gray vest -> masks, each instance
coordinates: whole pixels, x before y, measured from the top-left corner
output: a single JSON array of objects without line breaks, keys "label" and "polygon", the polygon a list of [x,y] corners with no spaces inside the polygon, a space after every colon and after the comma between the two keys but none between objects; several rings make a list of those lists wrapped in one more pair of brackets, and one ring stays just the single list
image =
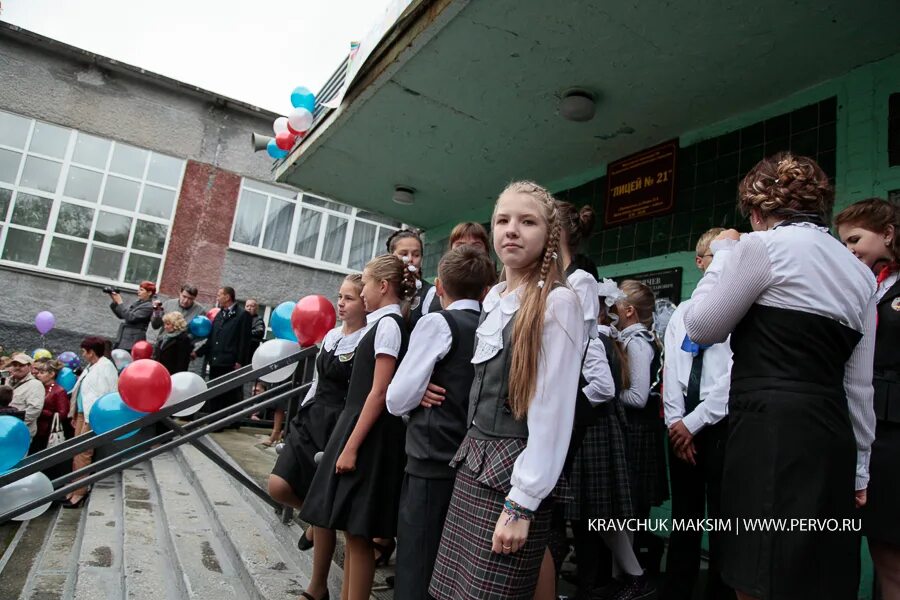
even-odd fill
[{"label": "gray vest", "polygon": [[[469,425],[468,436],[477,439],[517,438],[526,439],[528,435],[527,419],[515,420],[509,405],[509,381],[512,353],[511,335],[517,315],[515,313],[502,332],[503,348],[493,357],[485,362],[475,365],[475,375],[470,392],[468,418]],[[486,318],[486,313],[482,313],[481,322]]]}]

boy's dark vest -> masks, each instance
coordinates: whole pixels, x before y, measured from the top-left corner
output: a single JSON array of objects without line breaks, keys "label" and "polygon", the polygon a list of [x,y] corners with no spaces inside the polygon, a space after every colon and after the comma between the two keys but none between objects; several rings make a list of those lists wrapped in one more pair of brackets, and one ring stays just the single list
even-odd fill
[{"label": "boy's dark vest", "polygon": [[479,312],[472,310],[444,310],[439,313],[445,320],[450,328],[452,339],[450,350],[435,366],[430,381],[446,390],[445,399],[439,407],[428,408],[418,407],[412,411],[407,425],[406,450],[408,456],[406,471],[411,475],[431,479],[452,479],[456,471],[449,465],[465,436],[468,424],[467,415],[469,396],[476,370],[471,362],[475,345],[475,332],[479,323]]}]

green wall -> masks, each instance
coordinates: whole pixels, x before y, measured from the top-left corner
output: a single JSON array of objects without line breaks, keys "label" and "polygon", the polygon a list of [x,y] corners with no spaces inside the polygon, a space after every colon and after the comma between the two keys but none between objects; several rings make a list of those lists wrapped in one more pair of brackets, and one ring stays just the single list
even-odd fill
[{"label": "green wall", "polygon": [[[836,212],[856,201],[873,196],[887,197],[887,191],[900,189],[900,167],[889,167],[887,148],[888,99],[891,93],[900,92],[900,54],[859,67],[844,75],[787,97],[768,105],[695,130],[682,132],[679,145],[683,148],[831,97],[836,97],[838,102],[835,180],[836,184]],[[675,252],[633,261],[600,266],[601,275],[612,277],[622,274],[654,270],[679,266],[683,268],[682,297],[689,297],[701,274],[694,266],[694,252]],[[487,205],[469,214],[455,216],[454,220],[425,233],[430,247],[426,249],[426,273],[433,276],[433,266],[446,245],[446,239],[455,224],[462,221],[484,222],[489,220],[492,206]],[[580,173],[549,183],[548,187],[555,193],[584,184],[605,174],[606,165],[599,165],[588,172]]]}]

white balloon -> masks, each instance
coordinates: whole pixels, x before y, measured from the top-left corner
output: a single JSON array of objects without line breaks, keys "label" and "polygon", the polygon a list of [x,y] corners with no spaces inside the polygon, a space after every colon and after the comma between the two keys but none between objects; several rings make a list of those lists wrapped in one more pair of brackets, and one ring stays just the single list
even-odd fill
[{"label": "white balloon", "polygon": [[[298,343],[280,339],[272,339],[260,345],[254,353],[252,360],[252,367],[255,370],[275,362],[299,351],[300,347]],[[294,363],[263,376],[259,378],[264,382],[271,383],[282,382],[292,375],[297,367],[297,363]]]},{"label": "white balloon", "polygon": [[111,356],[115,365],[119,371],[133,362],[133,358],[129,352],[123,349],[114,349]]},{"label": "white balloon", "polygon": [[[43,472],[37,472],[0,488],[0,512],[6,512],[38,498],[42,497],[53,492],[54,488],[49,478]],[[52,505],[48,502],[14,518],[17,521],[26,521],[41,515]]]},{"label": "white balloon", "polygon": [[[198,374],[191,372],[179,372],[171,376],[172,388],[164,407],[173,405],[193,396],[200,394],[208,389],[206,381]],[[199,411],[203,407],[204,402],[199,402],[173,415],[174,416],[181,417],[191,415]]]},{"label": "white balloon", "polygon": [[288,121],[291,127],[295,132],[304,133],[309,129],[313,121],[313,115],[305,108],[294,108],[288,116]]},{"label": "white balloon", "polygon": [[283,132],[288,132],[288,117],[282,116],[276,119],[273,123],[273,130],[276,135]]}]

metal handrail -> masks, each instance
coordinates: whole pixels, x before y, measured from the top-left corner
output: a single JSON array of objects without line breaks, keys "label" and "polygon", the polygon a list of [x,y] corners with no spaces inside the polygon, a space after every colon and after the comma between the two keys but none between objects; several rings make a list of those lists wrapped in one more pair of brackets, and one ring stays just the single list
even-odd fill
[{"label": "metal handrail", "polygon": [[[163,422],[170,430],[58,478],[52,482],[55,488],[52,493],[0,514],[0,524],[41,505],[159,454],[187,443],[191,443],[251,491],[274,507],[279,506],[262,490],[198,439],[265,408],[287,401],[293,404],[292,400],[310,386],[309,381],[296,386],[294,378],[258,395],[250,397],[179,427],[171,418],[173,414],[284,367],[315,356],[318,351],[317,347],[308,347],[260,369],[245,367],[217,379],[206,391],[99,435],[92,431],[40,452],[22,461],[15,469],[0,476],[0,487],[66,460],[81,452],[101,446],[132,430]],[[137,453],[148,446],[155,446]]]}]

